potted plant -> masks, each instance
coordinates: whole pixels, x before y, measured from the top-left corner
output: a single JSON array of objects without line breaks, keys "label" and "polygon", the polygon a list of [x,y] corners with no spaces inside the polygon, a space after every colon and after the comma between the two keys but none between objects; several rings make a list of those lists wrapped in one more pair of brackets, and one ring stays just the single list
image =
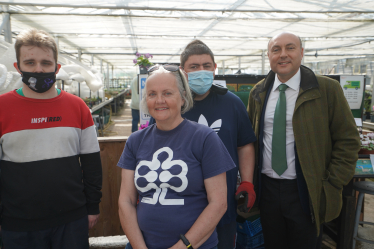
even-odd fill
[{"label": "potted plant", "polygon": [[358,154],[374,154],[374,133],[369,133],[365,135],[361,134],[360,135],[361,144],[361,148]]},{"label": "potted plant", "polygon": [[83,99],[87,106],[88,104],[89,106],[90,99],[91,98],[85,97],[87,98]]},{"label": "potted plant", "polygon": [[95,97],[92,97],[90,102],[91,106],[96,105],[96,101],[97,101]]},{"label": "potted plant", "polygon": [[152,55],[148,53],[144,54],[141,54],[137,52],[136,54],[137,58],[135,59],[133,59],[133,63],[135,63],[135,66],[139,65],[140,73],[141,74],[146,74],[149,67],[153,65],[154,64],[149,61],[149,58],[153,58],[153,56]]}]

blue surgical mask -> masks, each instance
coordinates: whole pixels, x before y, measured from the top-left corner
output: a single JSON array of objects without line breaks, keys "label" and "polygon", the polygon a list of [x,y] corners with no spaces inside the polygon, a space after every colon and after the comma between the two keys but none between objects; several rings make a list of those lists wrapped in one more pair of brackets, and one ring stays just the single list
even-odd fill
[{"label": "blue surgical mask", "polygon": [[213,71],[201,70],[200,71],[190,72],[186,75],[188,75],[188,82],[190,87],[193,92],[199,95],[203,95],[204,94],[211,88],[213,81],[214,77],[213,76]]}]

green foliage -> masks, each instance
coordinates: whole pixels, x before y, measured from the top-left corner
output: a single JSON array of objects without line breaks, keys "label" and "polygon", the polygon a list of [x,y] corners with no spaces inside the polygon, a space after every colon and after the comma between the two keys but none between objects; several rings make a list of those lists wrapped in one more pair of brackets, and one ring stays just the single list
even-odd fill
[{"label": "green foliage", "polygon": [[142,55],[138,53],[136,53],[137,59],[134,59],[133,61],[135,64],[135,66],[140,65],[138,66],[147,68],[153,65],[154,64],[149,61],[149,58],[153,58],[153,56],[147,53]]},{"label": "green foliage", "polygon": [[374,144],[372,143],[367,144],[369,145],[361,145],[361,149],[372,150],[374,150]]},{"label": "green foliage", "polygon": [[373,112],[371,105],[372,97],[371,92],[365,91],[364,106],[365,111],[368,112]]}]

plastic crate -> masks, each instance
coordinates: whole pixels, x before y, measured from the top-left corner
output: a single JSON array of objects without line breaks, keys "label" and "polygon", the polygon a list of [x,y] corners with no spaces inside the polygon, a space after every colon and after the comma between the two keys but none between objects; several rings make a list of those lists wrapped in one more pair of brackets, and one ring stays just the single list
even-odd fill
[{"label": "plastic crate", "polygon": [[262,227],[260,218],[258,218],[253,221],[252,222],[247,220],[243,223],[241,223],[237,222],[237,232],[243,233],[248,235],[253,236],[257,234],[262,231]]},{"label": "plastic crate", "polygon": [[260,247],[264,244],[264,239],[263,234],[262,232],[258,234],[255,236],[248,236],[247,234],[239,233],[241,232],[237,233],[237,244],[236,248],[251,249],[256,249]]}]

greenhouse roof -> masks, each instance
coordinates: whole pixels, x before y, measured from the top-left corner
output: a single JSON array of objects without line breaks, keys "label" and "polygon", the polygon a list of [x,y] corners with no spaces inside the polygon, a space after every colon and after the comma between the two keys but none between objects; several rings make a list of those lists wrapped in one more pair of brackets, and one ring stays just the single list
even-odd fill
[{"label": "greenhouse roof", "polygon": [[[90,64],[93,58],[95,66],[100,64],[100,59],[118,69],[133,70],[135,52],[153,54],[152,63],[178,63],[180,53],[189,42],[195,39],[200,39],[208,45],[215,55],[217,65],[235,69],[246,68],[261,69],[263,52],[266,58],[267,44],[271,37],[282,31],[288,31],[299,35],[304,43],[305,53],[304,62],[308,63],[329,61],[340,59],[374,56],[374,45],[370,42],[374,40],[374,0],[259,0],[255,1],[241,0],[203,0],[178,1],[136,0],[66,0],[62,1],[40,0],[14,0],[0,2],[0,9],[3,14],[0,18],[0,25],[9,12],[13,37],[26,28],[32,27],[45,30],[57,38],[61,52],[77,57],[81,53],[82,63]],[[0,39],[4,39],[3,34]]]}]

